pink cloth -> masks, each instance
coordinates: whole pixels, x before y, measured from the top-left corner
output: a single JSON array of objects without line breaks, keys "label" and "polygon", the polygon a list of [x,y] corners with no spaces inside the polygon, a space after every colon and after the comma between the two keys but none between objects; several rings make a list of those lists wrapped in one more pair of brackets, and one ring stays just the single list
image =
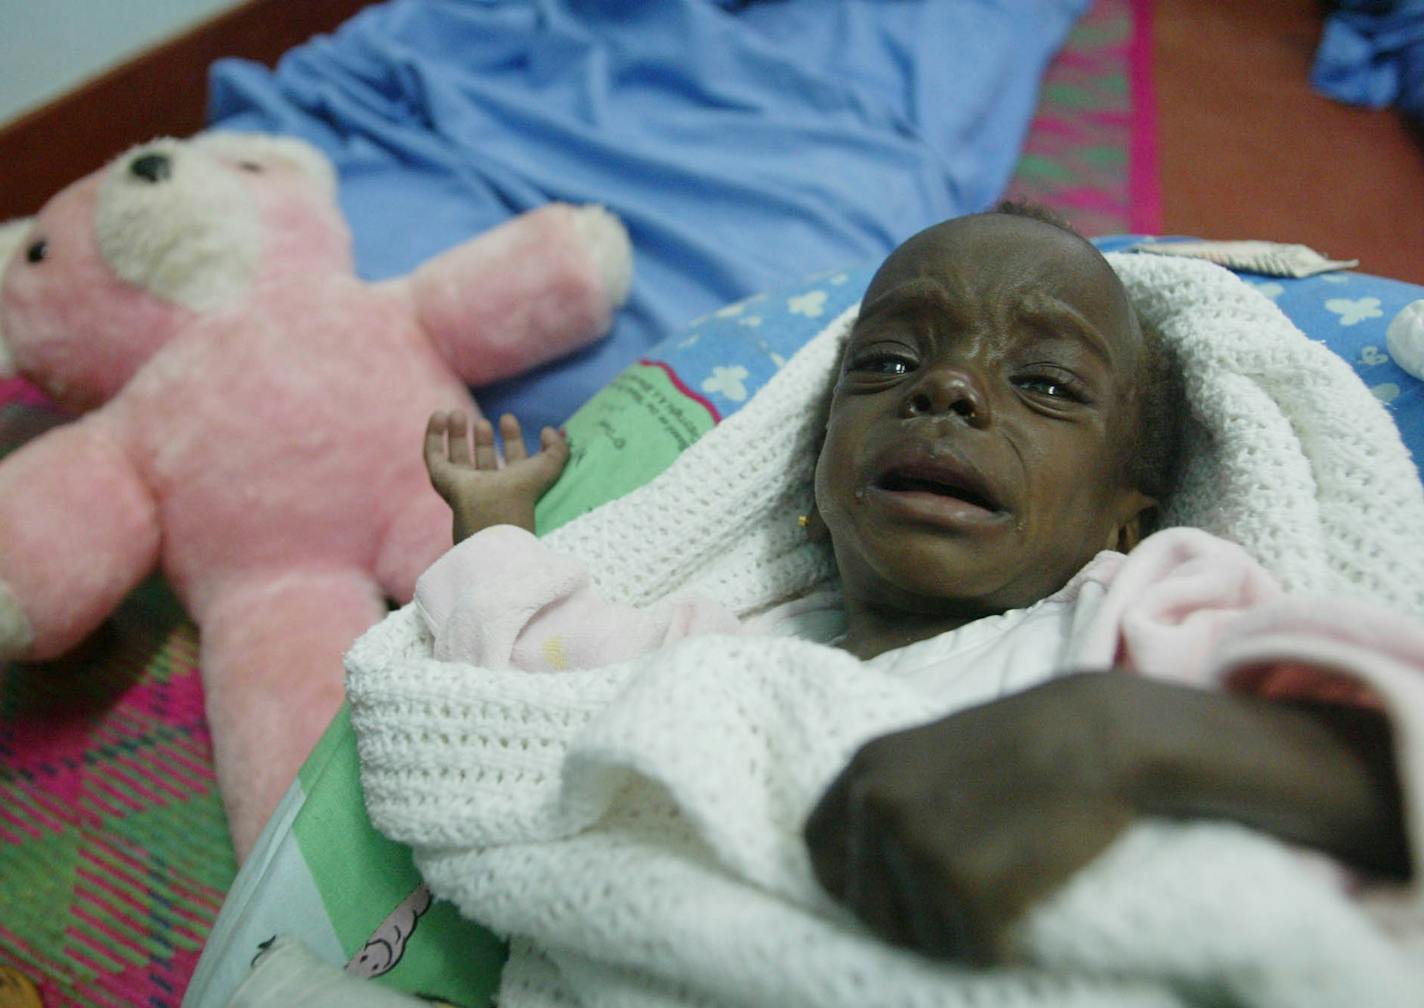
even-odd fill
[{"label": "pink cloth", "polygon": [[1155,677],[1197,686],[1216,686],[1275,699],[1315,700],[1381,709],[1392,706],[1385,697],[1414,701],[1424,678],[1424,627],[1400,615],[1358,599],[1288,595],[1242,548],[1196,529],[1173,528],[1148,538],[1117,567],[1102,603],[1079,643],[1077,656],[1088,666],[1114,665]]},{"label": "pink cloth", "polygon": [[535,672],[597,667],[623,661],[685,637],[744,632],[738,617],[709,598],[690,595],[674,597],[647,608],[611,603],[598,593],[580,562],[548,549],[530,533],[510,525],[489,528],[455,546],[418,579],[415,603],[434,638],[434,656],[439,660],[467,660],[486,667],[511,667]]}]

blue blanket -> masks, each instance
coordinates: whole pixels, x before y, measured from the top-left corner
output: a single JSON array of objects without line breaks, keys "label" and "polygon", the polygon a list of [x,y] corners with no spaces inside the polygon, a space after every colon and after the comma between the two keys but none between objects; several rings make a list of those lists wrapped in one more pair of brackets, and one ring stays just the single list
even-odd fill
[{"label": "blue blanket", "polygon": [[338,30],[287,53],[275,71],[243,61],[220,61],[212,70],[210,120],[223,128],[277,131],[311,139],[334,159],[341,177],[343,206],[355,234],[358,270],[370,280],[398,274],[452,244],[550,200],[603,203],[624,219],[634,240],[636,277],[630,301],[607,341],[568,360],[479,392],[486,412],[515,411],[530,427],[559,422],[631,360],[689,319],[748,294],[790,282],[810,272],[877,260],[908,234],[943,218],[984,208],[998,197],[1014,166],[1035,106],[1042,71],[1090,0],[395,0],[366,9]]}]

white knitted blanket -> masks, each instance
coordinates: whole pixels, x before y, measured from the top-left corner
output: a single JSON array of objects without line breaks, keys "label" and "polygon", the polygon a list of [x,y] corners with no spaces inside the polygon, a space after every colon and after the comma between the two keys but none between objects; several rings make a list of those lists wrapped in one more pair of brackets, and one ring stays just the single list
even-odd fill
[{"label": "white knitted blanket", "polygon": [[[872,672],[846,654],[802,641],[703,638],[614,667],[545,675],[437,662],[410,606],[364,635],[348,656],[349,690],[371,820],[383,833],[408,844],[433,891],[515,941],[500,993],[502,1005],[1190,1005],[1332,1006],[1424,1004],[1424,978],[1313,865],[1270,839],[1224,824],[1141,823],[1020,925],[1024,966],[976,973],[932,962],[872,940],[815,886],[799,831],[817,797],[863,740],[946,712],[913,683]],[[1289,587],[1369,595],[1424,615],[1424,493],[1389,418],[1341,360],[1299,334],[1272,304],[1221,268],[1195,261],[1112,256],[1138,307],[1180,349],[1188,382],[1192,461],[1171,517],[1242,542]],[[826,553],[806,543],[793,517],[806,509],[819,411],[849,314],[806,347],[745,407],[696,443],[653,483],[552,533],[549,543],[584,560],[610,597],[641,603],[693,586],[746,614],[806,591],[832,575]]]}]

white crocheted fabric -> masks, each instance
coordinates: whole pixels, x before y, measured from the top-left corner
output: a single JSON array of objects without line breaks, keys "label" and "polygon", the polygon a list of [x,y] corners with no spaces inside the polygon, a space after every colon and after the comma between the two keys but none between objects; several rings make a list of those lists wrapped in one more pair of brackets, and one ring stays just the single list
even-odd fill
[{"label": "white crocheted fabric", "polygon": [[1424,616],[1424,488],[1389,415],[1344,361],[1323,345],[1307,339],[1272,302],[1226,270],[1209,263],[1125,254],[1108,255],[1141,315],[1158,327],[1180,356],[1192,411],[1185,482],[1166,511],[1167,523],[1200,527],[1246,546],[1289,589],[1319,593],[1338,591],[1375,598],[1416,617]]},{"label": "white crocheted fabric", "polygon": [[[540,1005],[1173,1005],[1229,1003],[1279,1007],[1420,1004],[1423,978],[1308,862],[1269,839],[1229,825],[1141,823],[1021,924],[1024,967],[975,973],[928,961],[872,940],[815,886],[799,829],[818,796],[863,740],[944,713],[916,684],[872,673],[846,653],[791,639],[701,638],[614,667],[541,675],[434,661],[420,620],[409,606],[362,636],[348,657],[349,691],[369,813],[380,831],[410,845],[432,891],[514,940],[501,991],[501,1006]],[[1187,260],[1111,256],[1138,307],[1181,351],[1192,408],[1189,475],[1169,514],[1244,544],[1290,588],[1367,595],[1424,614],[1424,493],[1387,416],[1344,364],[1297,332],[1272,304],[1218,266]],[[833,576],[827,553],[807,543],[793,517],[806,509],[820,412],[850,312],[797,354],[751,402],[693,445],[654,482],[553,532],[547,542],[583,560],[609,597],[644,604],[675,590],[694,587],[744,614],[807,591]]]}]

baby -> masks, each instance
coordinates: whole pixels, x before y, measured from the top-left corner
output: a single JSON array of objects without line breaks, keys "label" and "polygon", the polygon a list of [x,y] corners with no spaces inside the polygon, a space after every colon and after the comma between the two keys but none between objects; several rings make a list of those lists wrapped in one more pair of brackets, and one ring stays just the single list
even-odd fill
[{"label": "baby", "polygon": [[[1038,210],[1010,204],[1001,212],[953,220],[912,237],[890,256],[872,281],[844,357],[816,474],[816,512],[808,519],[811,536],[829,536],[842,577],[848,631],[840,646],[863,658],[1047,597],[1103,549],[1130,550],[1150,523],[1158,498],[1169,491],[1176,458],[1180,395],[1161,347],[1146,337],[1113,271],[1092,246]],[[539,453],[527,455],[516,418],[500,420],[508,464],[498,467],[493,425],[477,421],[472,454],[461,414],[435,414],[426,431],[425,458],[433,483],[453,509],[455,542],[494,524],[511,524],[533,531],[534,504],[564,469],[569,450],[558,432],[544,429]]]},{"label": "baby", "polygon": [[[875,274],[843,354],[817,464],[807,535],[829,542],[840,578],[834,620],[800,602],[743,622],[705,599],[675,598],[644,611],[603,603],[574,572],[560,598],[514,620],[517,626],[459,611],[463,551],[485,549],[481,570],[535,562],[533,540],[504,526],[533,531],[534,502],[556,481],[569,456],[564,438],[548,428],[530,455],[514,417],[499,420],[506,461],[498,464],[493,426],[461,416],[437,413],[426,428],[425,457],[433,484],[453,509],[456,549],[427,573],[417,597],[443,658],[477,647],[489,665],[493,635],[507,635],[496,651],[517,667],[558,668],[608,664],[699,633],[791,633],[812,637],[868,661],[956,669],[944,677],[961,713],[869,743],[828,791],[805,827],[813,863],[823,886],[887,939],[934,955],[982,963],[1000,960],[1011,921],[1099,852],[1137,814],[1227,817],[1324,850],[1359,868],[1400,878],[1410,870],[1387,724],[1361,692],[1336,705],[1288,703],[1188,688],[1117,672],[1065,675],[1062,665],[1100,605],[1171,576],[1173,557],[1185,549],[1254,581],[1259,569],[1238,549],[1193,530],[1165,530],[1140,546],[1174,480],[1182,402],[1168,356],[1138,319],[1114,271],[1092,245],[1040,211],[1010,206],[930,227],[896,249]],[[977,637],[968,651],[960,631],[975,624]]]}]

